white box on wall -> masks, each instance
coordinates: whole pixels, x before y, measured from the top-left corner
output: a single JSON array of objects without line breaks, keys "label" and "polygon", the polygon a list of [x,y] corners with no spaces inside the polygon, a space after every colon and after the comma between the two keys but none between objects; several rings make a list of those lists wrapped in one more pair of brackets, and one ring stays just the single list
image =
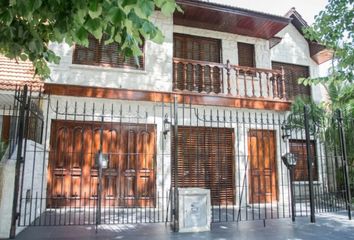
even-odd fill
[{"label": "white box on wall", "polygon": [[193,232],[210,231],[211,217],[211,208],[210,191],[209,189],[195,188],[178,188],[179,202],[179,232]]}]

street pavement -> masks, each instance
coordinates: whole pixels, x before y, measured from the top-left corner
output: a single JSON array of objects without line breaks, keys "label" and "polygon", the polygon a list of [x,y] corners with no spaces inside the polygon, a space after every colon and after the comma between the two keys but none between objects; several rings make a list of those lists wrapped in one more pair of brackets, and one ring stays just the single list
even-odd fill
[{"label": "street pavement", "polygon": [[172,239],[184,240],[197,239],[206,239],[225,240],[229,239],[248,240],[298,240],[317,239],[324,240],[328,239],[335,240],[354,239],[354,220],[349,221],[345,211],[341,213],[316,214],[316,223],[310,223],[309,217],[300,217],[296,218],[296,222],[292,224],[291,219],[280,219],[261,221],[253,221],[234,223],[236,222],[226,223],[213,223],[211,232],[193,233],[172,233],[169,224],[158,223],[148,224],[140,224],[134,225],[130,224],[108,225],[100,225],[96,234],[95,226],[75,226],[31,227],[24,230],[18,235],[16,239],[21,240],[56,240],[73,239],[78,240],[83,239],[87,240],[96,239],[108,240],[109,239],[130,239],[134,240],[143,239],[153,240]]}]

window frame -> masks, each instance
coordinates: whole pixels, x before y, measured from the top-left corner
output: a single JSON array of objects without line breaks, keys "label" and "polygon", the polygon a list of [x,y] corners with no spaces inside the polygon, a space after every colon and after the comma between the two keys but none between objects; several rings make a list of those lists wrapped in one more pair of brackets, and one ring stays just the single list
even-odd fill
[{"label": "window frame", "polygon": [[[256,68],[256,51],[255,44],[243,42],[237,42],[237,50],[238,64],[239,66],[244,67]],[[253,62],[252,66],[242,65],[239,63],[241,62],[240,59],[240,45],[248,46],[252,46],[253,49],[251,50],[253,51],[252,56],[252,64]]]},{"label": "window frame", "polygon": [[[222,41],[221,39],[208,37],[203,36],[193,35],[181,33],[173,33],[173,57],[180,58],[180,57],[177,57],[176,52],[176,39],[183,39],[183,44],[185,45],[181,48],[186,48],[187,42],[190,41],[202,43],[203,42],[214,42],[218,48],[218,55],[219,61],[214,62],[191,58],[183,57],[181,57],[183,59],[201,61],[206,62],[217,63],[221,63],[223,62],[222,49]],[[200,50],[199,51],[202,55],[203,51]],[[184,49],[184,52],[187,52],[186,49]]]},{"label": "window frame", "polygon": [[[116,69],[125,69],[141,71],[145,71],[146,56],[145,51],[146,46],[146,42],[144,41],[141,47],[142,55],[138,56],[141,66],[131,64],[125,62],[130,61],[136,61],[131,59],[134,57],[124,57],[127,58],[124,62],[120,63],[119,62],[121,52],[117,52],[117,57],[115,58],[116,64],[112,63],[113,61],[109,63],[102,61],[102,54],[104,51],[104,46],[108,46],[111,44],[105,45],[103,44],[103,40],[99,41],[92,36],[89,36],[89,40],[95,41],[95,48],[86,47],[75,44],[74,47],[72,57],[72,64],[78,65],[93,66],[109,68]],[[79,50],[85,50],[86,55],[88,51],[93,51],[96,56],[94,56],[95,61],[90,61],[86,58],[84,61],[80,61],[78,55]],[[118,47],[118,44],[110,43],[114,46],[111,47]]]},{"label": "window frame", "polygon": [[[291,79],[289,80],[286,76],[290,68],[301,68],[306,69],[307,74],[307,78],[311,76],[310,66],[306,65],[295,64],[291,63],[275,61],[271,61],[272,69],[281,70],[281,67],[283,67],[285,76],[283,77],[285,78],[286,96],[289,100],[295,100],[297,96],[312,98],[312,87],[309,85],[306,86],[297,82],[298,79]],[[291,70],[291,75],[293,75],[294,70]]]}]

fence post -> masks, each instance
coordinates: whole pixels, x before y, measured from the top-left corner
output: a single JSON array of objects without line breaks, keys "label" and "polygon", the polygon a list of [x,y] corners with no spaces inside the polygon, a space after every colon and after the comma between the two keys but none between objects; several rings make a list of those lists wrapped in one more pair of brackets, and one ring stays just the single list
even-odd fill
[{"label": "fence post", "polygon": [[23,149],[23,145],[25,121],[26,104],[27,102],[28,89],[27,85],[25,85],[23,91],[22,96],[19,96],[19,100],[20,102],[18,131],[17,154],[16,158],[15,175],[14,190],[13,199],[12,214],[11,221],[10,236],[8,236],[12,239],[16,237],[16,222],[18,218],[19,214],[17,210],[18,205],[19,189],[21,166],[23,160],[22,155]]},{"label": "fence post", "polygon": [[305,128],[306,146],[307,162],[308,178],[309,186],[310,206],[310,215],[311,223],[315,223],[315,214],[314,195],[313,185],[312,166],[313,164],[311,154],[310,141],[309,116],[309,108],[306,104],[304,107],[304,124]]},{"label": "fence post", "polygon": [[179,230],[178,225],[179,227],[179,213],[178,186],[178,98],[175,94],[174,99],[174,129],[173,127],[174,133],[173,131],[174,137],[174,150],[173,163],[174,165],[172,169],[174,169],[174,189],[173,196],[174,202],[173,200],[174,207],[173,212],[174,210],[173,228],[174,232],[178,232]]},{"label": "fence post", "polygon": [[340,141],[342,156],[342,160],[344,164],[344,178],[345,182],[346,200],[346,207],[348,211],[348,217],[350,221],[352,217],[351,214],[351,200],[350,183],[349,179],[348,162],[345,134],[343,120],[342,112],[338,109],[337,111],[338,125],[338,126]]}]

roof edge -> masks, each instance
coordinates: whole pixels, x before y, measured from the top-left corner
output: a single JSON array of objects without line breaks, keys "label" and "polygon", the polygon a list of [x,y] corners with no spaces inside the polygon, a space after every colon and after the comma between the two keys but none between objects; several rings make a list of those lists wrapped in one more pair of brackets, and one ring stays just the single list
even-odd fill
[{"label": "roof edge", "polygon": [[268,13],[261,12],[243,8],[227,5],[212,2],[208,2],[199,0],[176,0],[177,5],[178,4],[182,4],[192,6],[199,6],[224,12],[235,13],[241,15],[248,16],[252,16],[262,18],[266,18],[271,19],[274,21],[276,21],[284,23],[290,23],[292,19],[286,16],[281,16]]}]

